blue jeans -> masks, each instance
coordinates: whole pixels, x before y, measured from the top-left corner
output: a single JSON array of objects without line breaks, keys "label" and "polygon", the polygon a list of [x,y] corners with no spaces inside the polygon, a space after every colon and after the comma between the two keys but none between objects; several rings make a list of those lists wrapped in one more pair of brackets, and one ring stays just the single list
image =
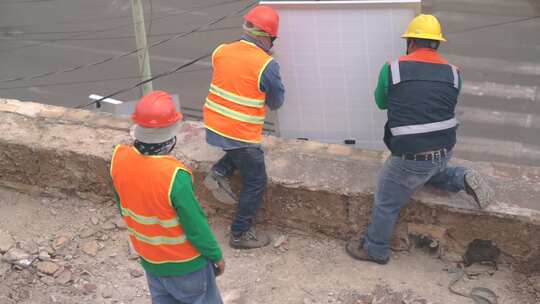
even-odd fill
[{"label": "blue jeans", "polygon": [[457,192],[465,188],[465,180],[466,168],[455,166],[451,166],[447,164],[451,157],[451,151],[447,156],[432,160],[424,161],[405,160],[397,156],[390,156],[385,163],[379,175],[371,218],[371,222],[362,238],[363,248],[367,250],[370,256],[380,259],[385,259],[389,257],[390,240],[401,208],[406,204],[417,189],[426,184],[451,192]]},{"label": "blue jeans", "polygon": [[231,226],[231,233],[238,234],[247,231],[251,226],[262,201],[263,194],[266,188],[267,182],[267,177],[264,158],[264,151],[259,147],[248,147],[231,150],[226,150],[224,156],[213,166],[212,170],[219,175],[227,177],[231,177],[237,168],[240,172],[242,180],[242,189],[239,197],[239,201],[234,221]]},{"label": "blue jeans", "polygon": [[222,304],[223,302],[218,288],[216,282],[212,263],[209,263],[207,267],[191,273],[181,276],[158,277],[146,274],[150,292],[153,304]]}]

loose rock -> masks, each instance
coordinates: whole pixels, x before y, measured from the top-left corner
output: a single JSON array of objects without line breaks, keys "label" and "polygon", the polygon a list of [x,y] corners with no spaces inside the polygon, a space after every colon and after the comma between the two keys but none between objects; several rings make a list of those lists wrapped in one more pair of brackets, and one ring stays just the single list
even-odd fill
[{"label": "loose rock", "polygon": [[55,280],[52,277],[48,276],[44,276],[40,278],[40,281],[49,286],[51,286],[55,284]]},{"label": "loose rock", "polygon": [[50,246],[46,246],[44,247],[40,247],[40,251],[44,251],[45,252],[50,256],[54,256],[54,252],[55,252],[53,248]]},{"label": "loose rock", "polygon": [[52,246],[54,250],[57,250],[65,246],[70,239],[70,237],[65,235],[57,238],[54,242]]},{"label": "loose rock", "polygon": [[115,290],[112,286],[108,285],[104,287],[103,288],[101,292],[101,296],[106,299],[111,298],[112,298],[115,291]]},{"label": "loose rock", "polygon": [[39,250],[39,246],[33,240],[29,240],[20,243],[20,248],[30,254],[34,255],[38,254]]},{"label": "loose rock", "polygon": [[107,221],[109,222],[106,222],[102,225],[101,226],[102,229],[107,230],[112,230],[116,229],[116,225],[114,223]]},{"label": "loose rock", "polygon": [[277,248],[284,244],[287,241],[288,237],[287,235],[280,235],[276,240],[274,243],[274,247]]},{"label": "loose rock", "polygon": [[140,270],[136,269],[132,269],[130,272],[131,276],[135,278],[137,278],[142,276],[145,274]]},{"label": "loose rock", "polygon": [[60,272],[60,273],[56,278],[56,282],[61,285],[65,285],[72,281],[72,274],[70,270],[68,269],[64,269],[64,270]]},{"label": "loose rock", "polygon": [[86,295],[96,292],[97,288],[98,287],[94,284],[90,283],[86,283],[82,285],[82,289],[83,293],[88,294]]},{"label": "loose rock", "polygon": [[97,231],[91,228],[86,228],[80,233],[80,237],[83,239],[89,238],[90,237],[96,234]]},{"label": "loose rock", "polygon": [[3,259],[5,261],[13,264],[19,261],[27,259],[30,259],[30,255],[28,253],[21,249],[17,248],[12,248],[4,254]]},{"label": "loose rock", "polygon": [[128,259],[133,260],[135,260],[139,258],[139,256],[135,249],[134,248],[132,244],[130,239],[128,239]]},{"label": "loose rock", "polygon": [[453,263],[459,263],[463,262],[463,257],[460,255],[456,253],[447,251],[448,250],[444,250],[441,252],[440,259],[446,262]]},{"label": "loose rock", "polygon": [[534,276],[529,278],[529,281],[534,289],[538,292],[540,293],[540,275],[536,276]]},{"label": "loose rock", "polygon": [[56,264],[52,262],[46,261],[40,261],[42,262],[38,262],[36,266],[39,272],[49,275],[53,275],[60,267]]},{"label": "loose rock", "polygon": [[0,253],[2,254],[6,252],[10,249],[12,248],[15,243],[15,241],[11,235],[7,232],[3,230],[0,229]]},{"label": "loose rock", "polygon": [[1,262],[0,260],[0,279],[10,270],[11,266],[9,263]]},{"label": "loose rock", "polygon": [[48,252],[46,251],[41,251],[38,256],[39,260],[44,261],[50,261],[51,259],[51,258]]},{"label": "loose rock", "polygon": [[90,217],[90,220],[93,225],[98,225],[99,223],[99,219],[97,217],[93,216],[94,217]]},{"label": "loose rock", "polygon": [[86,243],[82,245],[81,250],[85,253],[91,256],[96,256],[98,251],[98,245],[97,241],[93,240],[92,241],[86,242]]},{"label": "loose rock", "polygon": [[117,218],[114,222],[114,224],[118,229],[122,230],[126,230],[127,228],[125,221],[121,218]]}]

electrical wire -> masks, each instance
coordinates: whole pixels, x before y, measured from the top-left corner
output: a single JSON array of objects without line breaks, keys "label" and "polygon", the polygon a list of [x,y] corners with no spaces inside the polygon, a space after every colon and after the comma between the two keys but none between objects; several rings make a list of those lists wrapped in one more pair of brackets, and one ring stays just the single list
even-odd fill
[{"label": "electrical wire", "polygon": [[[205,9],[210,8],[217,7],[223,5],[245,1],[243,0],[231,0],[229,1],[225,1],[218,3],[201,6],[192,8],[192,10],[183,10],[154,18],[153,17],[153,21],[160,20],[174,16],[179,16],[196,12],[195,10]],[[7,53],[27,48],[37,47],[48,43],[52,43],[64,40],[66,37],[61,37],[63,38],[58,38],[29,45],[16,47],[5,49],[1,49],[0,53]],[[117,26],[96,30],[75,31],[72,33],[100,33],[112,31],[123,28],[130,27],[134,24],[132,23]],[[67,38],[79,38],[85,35],[72,35]],[[20,41],[24,41],[21,38]]]},{"label": "electrical wire", "polygon": [[0,5],[3,4],[18,4],[35,3],[40,3],[51,2],[60,1],[58,0],[23,0],[19,1],[0,1]]},{"label": "electrical wire", "polygon": [[[8,87],[0,87],[0,90],[24,89],[35,87],[45,87],[64,86],[84,84],[95,83],[105,82],[112,81],[127,80],[140,79],[140,76],[126,76],[124,77],[106,78],[86,80],[77,81],[45,83],[39,84]],[[194,69],[178,72],[178,74],[188,73],[202,71],[206,71],[211,69],[209,66],[204,68],[200,68]]]},{"label": "electrical wire", "polygon": [[[62,38],[56,40],[58,41],[94,41],[109,40],[132,39],[136,36],[130,35],[128,36],[118,36],[96,37],[74,38]],[[198,31],[200,33],[210,32],[223,30],[238,29],[238,26],[226,26],[209,29]],[[179,34],[179,32],[170,32],[166,33],[159,33],[148,35],[146,36],[150,37],[159,37],[175,35]],[[10,40],[19,41],[17,40],[24,41],[28,41],[31,39],[23,38],[25,39],[10,38]],[[32,39],[30,41],[50,41],[47,39],[41,39]]]},{"label": "electrical wire", "polygon": [[[76,20],[67,20],[58,22],[46,23],[22,24],[18,25],[14,25],[10,24],[8,28],[15,28],[40,27],[52,25],[75,24],[79,24],[88,22],[107,21],[121,19],[133,18],[131,14],[129,15],[121,15],[117,16],[94,18],[96,17],[84,18],[80,18]],[[183,13],[187,10],[202,9],[210,8],[233,3],[244,1],[245,0],[229,0],[225,1],[221,1],[217,3],[208,4],[200,6],[196,6],[188,8],[175,10],[158,17],[168,17]],[[63,32],[48,32],[20,33],[23,34],[36,34],[59,33],[68,33],[83,32],[81,31],[65,31]],[[0,28],[5,28],[8,26],[0,26]]]},{"label": "electrical wire", "polygon": [[[85,108],[91,105],[95,104],[99,106],[101,101],[115,96],[122,93],[127,92],[131,90],[141,86],[147,83],[160,78],[165,77],[178,72],[206,58],[211,57],[213,51],[208,52],[208,53],[198,57],[186,63],[179,66],[174,69],[157,75],[148,79],[139,82],[131,86],[117,91],[112,93],[92,102],[80,105],[75,108]],[[258,1],[254,1],[237,11],[217,19],[206,25],[210,26],[228,17],[227,16],[241,13],[255,5]]]},{"label": "electrical wire", "polygon": [[131,86],[127,87],[105,96],[99,99],[86,104],[84,104],[74,107],[77,108],[84,108],[94,104],[100,105],[100,102],[108,98],[110,98],[122,93],[127,92],[138,87],[142,86],[142,85],[152,81],[178,72],[183,69],[192,65],[206,58],[210,57],[212,52],[205,54],[194,59],[174,69],[157,75],[153,77],[143,81],[141,81]]},{"label": "electrical wire", "polygon": [[[102,64],[134,54],[143,49],[139,48],[134,50],[115,55],[107,58],[92,62],[71,67],[54,71],[41,73],[27,76],[22,76],[9,78],[0,80],[0,83],[4,83],[16,81],[29,80],[46,77],[59,74],[67,73]],[[252,1],[247,5],[238,10],[223,16],[203,25],[197,27],[189,31],[180,33],[176,35],[156,42],[149,45],[148,49],[159,46],[172,40],[175,40],[189,35],[212,26],[228,18],[243,12],[257,3],[256,1]]]},{"label": "electrical wire", "polygon": [[465,33],[474,31],[479,30],[496,27],[509,24],[525,22],[526,21],[532,20],[538,18],[540,18],[540,16],[534,16],[530,17],[522,18],[503,22],[490,24],[482,26],[473,27],[461,30],[446,33],[449,35],[460,33]]}]

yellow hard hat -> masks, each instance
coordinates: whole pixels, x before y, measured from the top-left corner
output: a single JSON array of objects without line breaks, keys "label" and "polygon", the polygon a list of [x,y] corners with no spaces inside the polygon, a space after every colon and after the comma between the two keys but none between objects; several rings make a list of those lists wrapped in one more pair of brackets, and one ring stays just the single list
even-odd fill
[{"label": "yellow hard hat", "polygon": [[435,16],[427,14],[421,14],[416,17],[410,22],[406,31],[401,37],[404,38],[414,38],[427,39],[441,41],[446,41],[442,34],[441,27],[440,23]]}]

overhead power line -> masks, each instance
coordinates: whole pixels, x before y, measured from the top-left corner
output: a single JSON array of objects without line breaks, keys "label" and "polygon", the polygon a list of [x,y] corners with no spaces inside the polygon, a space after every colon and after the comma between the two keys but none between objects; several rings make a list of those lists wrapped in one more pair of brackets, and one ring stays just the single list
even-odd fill
[{"label": "overhead power line", "polygon": [[144,84],[152,81],[178,72],[183,69],[188,67],[206,58],[210,57],[212,52],[205,54],[194,59],[174,69],[157,75],[151,78],[137,83],[133,85],[117,91],[92,102],[85,104],[77,106],[76,108],[84,108],[94,104],[98,104],[105,99],[110,98],[122,93],[127,92],[131,90],[141,86]]},{"label": "overhead power line", "polygon": [[[195,10],[205,9],[224,5],[238,2],[242,2],[245,0],[231,0],[218,3],[195,7],[188,11],[184,10],[153,18],[152,21],[160,20],[174,16],[179,16],[196,12]],[[41,42],[29,45],[16,47],[5,49],[0,50],[0,53],[13,52],[22,49],[41,46],[48,43],[52,43],[56,42],[61,41],[66,38],[79,38],[85,36],[84,34],[82,35],[71,35],[67,37],[63,37],[46,41]],[[127,28],[133,26],[133,23],[130,23],[102,29],[94,30],[74,31],[73,33],[94,33],[102,33],[112,31],[123,28]]]},{"label": "overhead power line", "polygon": [[[131,15],[117,15],[119,16],[101,17],[95,17],[79,18],[75,20],[67,20],[61,21],[40,23],[26,24],[11,24],[9,26],[0,26],[0,28],[20,28],[38,27],[59,25],[70,24],[78,24],[91,22],[95,23],[101,21],[106,21],[122,19],[132,19]],[[202,9],[211,8],[223,5],[244,1],[245,0],[228,0],[226,1],[222,1],[215,3],[181,9],[173,10],[162,15],[157,18],[165,18],[176,15],[184,13],[188,10]],[[83,32],[81,31],[66,31],[62,32],[56,32],[57,33],[68,33]],[[40,34],[55,33],[55,32],[35,32],[31,34]],[[189,13],[196,13],[196,11],[192,11]]]},{"label": "overhead power line", "polygon": [[[71,67],[58,70],[26,76],[22,76],[9,78],[0,80],[0,83],[4,83],[16,81],[28,80],[32,80],[59,74],[71,72],[102,64],[134,54],[135,54],[142,49],[134,49],[134,50],[126,52],[103,59],[96,61]],[[148,49],[164,44],[172,40],[175,40],[205,29],[228,18],[244,11],[256,4],[258,2],[254,1],[240,9],[225,15],[201,26],[199,26],[189,31],[180,33],[176,35],[153,43],[148,46]]]},{"label": "overhead power line", "polygon": [[531,16],[533,17],[528,17],[516,19],[508,21],[490,24],[482,26],[473,27],[461,30],[459,30],[447,33],[447,34],[451,34],[464,33],[479,30],[491,28],[509,24],[519,23],[535,19],[540,18],[540,16]]},{"label": "overhead power line", "polygon": [[[77,81],[59,82],[43,83],[39,84],[27,85],[8,87],[0,87],[0,90],[23,89],[37,87],[37,88],[42,87],[66,86],[75,85],[95,83],[114,81],[125,80],[140,79],[140,76],[124,76],[126,77],[103,78],[97,79],[83,80]],[[205,68],[200,68],[187,70],[179,72],[178,74],[183,73],[189,73],[193,72],[206,71],[212,69],[209,67],[203,67]]]},{"label": "overhead power line", "polygon": [[7,5],[14,4],[18,4],[35,3],[40,3],[51,2],[60,1],[58,0],[19,0],[15,1],[0,1],[0,4],[9,4]]},{"label": "overhead power line", "polygon": [[[55,41],[92,41],[109,40],[132,39],[136,36],[133,35],[126,35],[122,36],[115,36],[95,37],[73,38],[63,38],[55,39]],[[209,29],[199,31],[196,33],[201,33],[217,31],[235,29],[240,29],[237,25],[233,26],[227,26],[217,27]],[[175,35],[179,34],[181,32],[168,32],[166,33],[162,33],[148,34],[147,37],[159,37]],[[17,41],[42,41],[47,42],[51,39],[45,39],[41,38],[33,39],[24,38],[20,39],[14,38],[9,38],[10,40]]]},{"label": "overhead power line", "polygon": [[[213,51],[209,51],[209,52],[171,70],[157,75],[153,77],[143,81],[141,81],[129,87],[119,90],[92,102],[80,105],[75,108],[84,108],[89,106],[95,104],[99,105],[101,101],[129,91],[134,89],[154,80],[171,75],[180,71],[206,58],[211,57]],[[255,5],[258,1],[255,1],[237,11],[229,15],[240,13],[250,8]],[[228,16],[224,16],[219,18],[208,24],[209,26],[218,22],[224,19]]]}]

